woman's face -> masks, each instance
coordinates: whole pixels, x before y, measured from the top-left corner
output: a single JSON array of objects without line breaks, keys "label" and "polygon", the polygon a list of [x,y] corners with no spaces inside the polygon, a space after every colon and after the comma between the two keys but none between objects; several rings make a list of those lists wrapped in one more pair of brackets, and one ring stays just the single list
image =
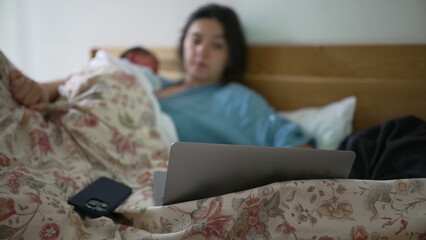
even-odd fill
[{"label": "woman's face", "polygon": [[183,57],[186,81],[199,85],[214,83],[220,82],[222,75],[228,63],[228,47],[225,38],[222,26],[218,20],[206,18],[201,18],[193,22],[188,29],[183,42]]}]

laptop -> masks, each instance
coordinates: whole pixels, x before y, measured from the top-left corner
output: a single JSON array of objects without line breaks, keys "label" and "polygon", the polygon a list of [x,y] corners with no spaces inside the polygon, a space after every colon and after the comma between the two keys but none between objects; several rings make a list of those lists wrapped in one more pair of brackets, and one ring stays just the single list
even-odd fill
[{"label": "laptop", "polygon": [[351,151],[287,148],[256,146],[202,143],[176,142],[171,145],[170,152],[168,170],[161,172],[154,172],[154,201],[156,206],[166,205],[211,197],[249,189],[281,181],[308,179],[342,179],[347,178],[355,158],[355,153]]}]

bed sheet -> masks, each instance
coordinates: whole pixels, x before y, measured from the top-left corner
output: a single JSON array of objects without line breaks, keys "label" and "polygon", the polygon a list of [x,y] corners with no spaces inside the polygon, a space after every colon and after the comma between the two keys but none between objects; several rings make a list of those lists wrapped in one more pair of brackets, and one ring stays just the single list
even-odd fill
[{"label": "bed sheet", "polygon": [[[28,110],[15,102],[10,95],[8,88],[9,63],[0,53],[0,239],[173,239],[390,239],[426,239],[426,179],[404,179],[384,181],[341,180],[305,180],[281,182],[231,194],[166,206],[154,207],[152,195],[152,171],[167,168],[167,146],[156,128],[153,104],[147,96],[146,89],[140,87],[132,76],[112,66],[104,66],[97,68],[86,67],[71,77],[70,81],[80,82],[70,104],[57,105],[46,114]],[[121,215],[116,218],[104,217],[93,219],[79,215],[67,202],[69,198],[99,176],[107,176],[127,184],[133,188],[133,194],[115,212]]]}]

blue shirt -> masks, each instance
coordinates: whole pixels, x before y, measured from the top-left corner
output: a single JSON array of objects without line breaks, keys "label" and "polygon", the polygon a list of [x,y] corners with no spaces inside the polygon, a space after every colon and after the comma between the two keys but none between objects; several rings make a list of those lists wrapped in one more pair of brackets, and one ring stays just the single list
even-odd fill
[{"label": "blue shirt", "polygon": [[224,86],[216,84],[190,88],[186,91],[165,98],[159,99],[160,104],[163,111],[170,115],[176,125],[178,136],[181,141],[246,145],[271,146],[282,147],[292,147],[306,144],[310,144],[314,146],[315,142],[312,138],[304,134],[297,125],[276,115],[274,109],[258,94],[252,90],[238,83],[230,83]]}]

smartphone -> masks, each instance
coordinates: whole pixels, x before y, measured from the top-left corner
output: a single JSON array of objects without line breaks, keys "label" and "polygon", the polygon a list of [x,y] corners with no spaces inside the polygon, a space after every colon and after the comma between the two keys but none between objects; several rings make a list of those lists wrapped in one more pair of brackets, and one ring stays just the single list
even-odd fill
[{"label": "smartphone", "polygon": [[91,217],[95,218],[108,215],[110,213],[130,195],[132,191],[130,187],[105,177],[101,177],[76,194],[76,195],[69,199],[68,203],[74,206],[75,210],[81,213]]}]

